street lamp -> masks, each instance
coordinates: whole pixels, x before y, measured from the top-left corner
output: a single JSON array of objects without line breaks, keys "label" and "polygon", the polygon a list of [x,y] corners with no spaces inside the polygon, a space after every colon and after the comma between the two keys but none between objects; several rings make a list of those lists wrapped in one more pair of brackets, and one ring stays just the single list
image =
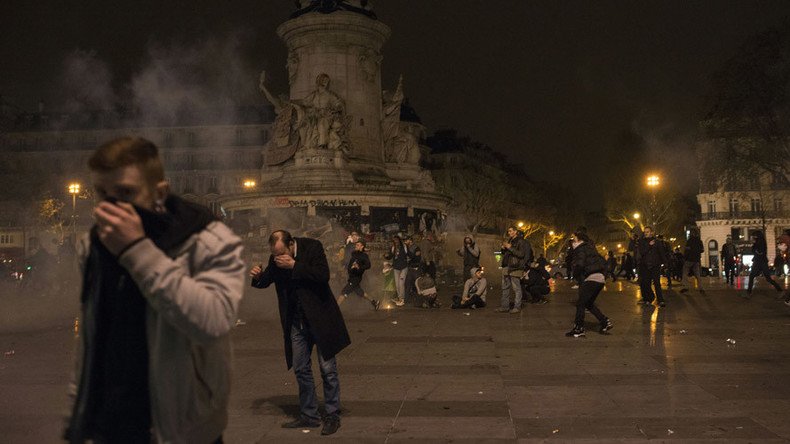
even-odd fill
[{"label": "street lamp", "polygon": [[256,187],[256,183],[254,180],[248,179],[243,182],[243,187],[248,190],[250,190]]},{"label": "street lamp", "polygon": [[656,175],[651,175],[647,177],[646,182],[648,187],[653,188],[658,187],[660,184],[660,177]]},{"label": "street lamp", "polygon": [[80,192],[81,188],[81,184],[76,182],[68,184],[68,191],[70,195],[71,193],[72,199],[72,216],[71,214],[72,221],[72,228],[75,235],[76,235],[76,200],[77,196]]},{"label": "street lamp", "polygon": [[637,220],[641,217],[640,213],[637,212],[633,214],[632,217]]},{"label": "street lamp", "polygon": [[554,231],[552,230],[550,230],[549,233],[550,236],[554,236]]},{"label": "street lamp", "polygon": [[524,227],[525,223],[521,221],[520,220],[517,224],[517,226],[519,229]]}]

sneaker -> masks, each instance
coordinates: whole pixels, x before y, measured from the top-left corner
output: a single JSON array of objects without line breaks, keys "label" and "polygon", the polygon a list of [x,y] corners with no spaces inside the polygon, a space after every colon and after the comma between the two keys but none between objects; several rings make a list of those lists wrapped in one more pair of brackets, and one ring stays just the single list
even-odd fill
[{"label": "sneaker", "polygon": [[516,314],[521,312],[521,309],[515,307],[508,312],[511,314]]},{"label": "sneaker", "polygon": [[399,298],[394,298],[390,300],[397,306],[400,307],[404,305],[405,303],[405,301]]},{"label": "sneaker", "polygon": [[570,331],[565,334],[566,337],[572,337],[577,338],[586,336],[585,335],[585,331],[583,327],[574,326],[574,328]]},{"label": "sneaker", "polygon": [[500,313],[507,313],[511,311],[509,310],[511,309],[507,308],[500,307],[495,310],[495,312]]},{"label": "sneaker", "polygon": [[340,426],[340,417],[337,415],[329,415],[324,419],[324,423],[323,427],[321,431],[321,435],[330,435],[336,433]]},{"label": "sneaker", "polygon": [[538,304],[547,304],[548,302],[548,300],[544,299],[542,299],[540,300],[539,301],[535,303]]},{"label": "sneaker", "polygon": [[601,323],[601,326],[599,332],[602,334],[604,334],[613,328],[613,324],[611,320],[607,318],[606,321]]},{"label": "sneaker", "polygon": [[641,299],[637,301],[636,305],[649,305],[652,303],[648,301],[643,299]]},{"label": "sneaker", "polygon": [[376,300],[371,300],[371,303],[373,307],[374,311],[378,311],[380,307],[381,303],[380,301]]},{"label": "sneaker", "polygon": [[786,298],[784,301],[784,304],[788,306],[790,306],[790,298]]},{"label": "sneaker", "polygon": [[660,307],[666,307],[666,302],[664,301],[660,301],[659,304]]},{"label": "sneaker", "polygon": [[308,418],[301,416],[299,418],[293,421],[281,424],[281,428],[313,428],[321,426],[321,422],[318,420]]},{"label": "sneaker", "polygon": [[578,289],[579,287],[579,286],[575,284],[576,285],[574,285],[570,288],[574,289]]}]

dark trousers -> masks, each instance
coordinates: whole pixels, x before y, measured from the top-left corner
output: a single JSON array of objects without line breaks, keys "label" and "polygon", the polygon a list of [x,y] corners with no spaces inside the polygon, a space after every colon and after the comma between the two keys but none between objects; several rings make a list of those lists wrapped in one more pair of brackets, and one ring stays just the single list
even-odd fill
[{"label": "dark trousers", "polygon": [[[320,420],[315,385],[312,370],[311,356],[315,341],[307,325],[295,319],[291,329],[291,336],[293,355],[293,367],[299,390],[300,411],[302,416],[314,420]],[[323,382],[325,408],[327,416],[337,415],[340,407],[339,395],[340,389],[335,357],[325,360],[322,356],[320,350],[316,347],[319,360],[319,365]]]},{"label": "dark trousers", "polygon": [[[660,267],[650,268],[641,266],[639,276],[639,282],[642,299],[651,303],[657,296],[659,302],[664,301],[660,280],[661,276]],[[656,289],[654,294],[653,287]]]},{"label": "dark trousers", "polygon": [[585,281],[580,284],[578,292],[579,293],[576,310],[575,323],[576,327],[584,327],[584,322],[585,310],[589,310],[597,319],[601,323],[605,322],[608,318],[595,306],[595,301],[601,291],[604,287],[604,284],[591,281]]},{"label": "dark trousers", "polygon": [[544,296],[550,292],[549,286],[537,285],[525,288],[526,293],[530,295],[531,302],[538,302],[542,300]]},{"label": "dark trousers", "polygon": [[777,291],[782,291],[782,287],[771,278],[770,271],[767,263],[757,262],[753,262],[751,272],[749,276],[747,291],[751,291],[753,287],[754,278],[760,275],[764,276],[767,282],[773,286]]},{"label": "dark trousers", "polygon": [[724,271],[725,275],[726,283],[730,284],[734,284],[734,279],[737,274],[737,266],[735,262],[729,262],[725,261],[724,266]]},{"label": "dark trousers", "polygon": [[407,269],[405,281],[405,302],[414,304],[421,303],[417,297],[417,292],[415,283],[420,274],[419,269],[410,267]]},{"label": "dark trousers", "polygon": [[451,306],[452,309],[465,309],[472,308],[473,305],[476,308],[483,308],[486,306],[486,302],[482,300],[481,296],[475,295],[470,298],[465,302],[462,302],[462,297],[459,295],[454,295],[453,298],[453,303]]},{"label": "dark trousers", "polygon": [[363,298],[366,292],[361,288],[361,284],[362,276],[350,276],[346,284],[340,293],[344,295],[349,295],[353,293]]}]

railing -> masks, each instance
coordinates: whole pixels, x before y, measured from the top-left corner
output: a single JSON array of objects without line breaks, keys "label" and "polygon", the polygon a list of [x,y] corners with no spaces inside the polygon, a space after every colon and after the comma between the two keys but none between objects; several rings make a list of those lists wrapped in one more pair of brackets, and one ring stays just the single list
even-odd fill
[{"label": "railing", "polygon": [[764,217],[767,219],[788,217],[790,212],[786,211],[739,211],[737,212],[719,212],[709,213],[711,212],[702,213],[700,217],[701,220],[717,220],[740,219],[761,219]]}]

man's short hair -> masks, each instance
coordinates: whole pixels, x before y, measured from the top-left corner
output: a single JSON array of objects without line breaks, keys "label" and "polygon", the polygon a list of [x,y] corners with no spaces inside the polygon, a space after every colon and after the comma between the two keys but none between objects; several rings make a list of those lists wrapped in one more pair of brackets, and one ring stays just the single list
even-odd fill
[{"label": "man's short hair", "polygon": [[91,171],[102,173],[108,172],[132,165],[138,166],[146,182],[152,187],[165,180],[164,167],[157,148],[151,141],[137,137],[122,137],[104,143],[93,153],[88,162],[88,166]]},{"label": "man's short hair", "polygon": [[277,230],[272,232],[268,240],[269,246],[274,246],[278,240],[282,240],[283,243],[287,246],[291,244],[294,240],[292,236],[288,231],[282,230]]}]

